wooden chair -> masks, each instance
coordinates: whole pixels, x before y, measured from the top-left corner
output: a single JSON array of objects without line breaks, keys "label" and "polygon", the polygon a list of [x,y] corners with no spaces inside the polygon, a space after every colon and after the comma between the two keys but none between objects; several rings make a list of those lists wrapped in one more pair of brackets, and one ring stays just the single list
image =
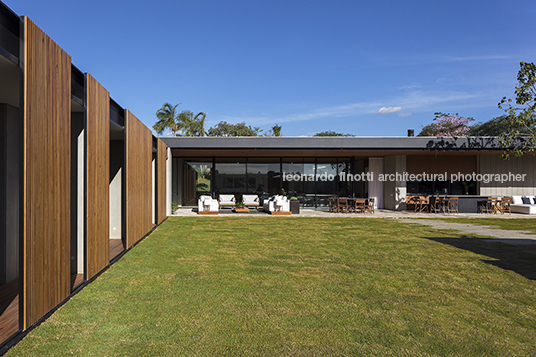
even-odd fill
[{"label": "wooden chair", "polygon": [[356,198],[354,207],[355,213],[363,213],[365,212],[366,204],[366,200],[362,198]]},{"label": "wooden chair", "polygon": [[364,213],[368,212],[372,214],[374,214],[374,206],[375,198],[370,198],[369,201],[368,205],[365,205]]},{"label": "wooden chair", "polygon": [[348,213],[348,199],[346,198],[338,198],[337,203],[337,208],[338,212],[341,212]]},{"label": "wooden chair", "polygon": [[506,211],[507,212],[511,215],[511,206],[512,198],[510,197],[502,197],[500,204],[500,211],[503,215]]},{"label": "wooden chair", "polygon": [[425,210],[429,211],[429,197],[425,196],[419,196],[415,205],[415,211],[419,212],[423,212]]},{"label": "wooden chair", "polygon": [[497,197],[488,197],[487,201],[485,202],[483,207],[482,208],[482,212],[485,213],[497,213],[498,203]]},{"label": "wooden chair", "polygon": [[444,198],[442,197],[434,197],[432,204],[430,206],[430,212],[437,213],[445,212],[444,209]]},{"label": "wooden chair", "polygon": [[459,198],[457,197],[451,197],[447,199],[446,206],[445,206],[448,213],[459,213],[458,210]]},{"label": "wooden chair", "polygon": [[337,211],[337,206],[333,197],[329,197],[328,200],[328,208],[329,212],[334,213],[338,212]]}]

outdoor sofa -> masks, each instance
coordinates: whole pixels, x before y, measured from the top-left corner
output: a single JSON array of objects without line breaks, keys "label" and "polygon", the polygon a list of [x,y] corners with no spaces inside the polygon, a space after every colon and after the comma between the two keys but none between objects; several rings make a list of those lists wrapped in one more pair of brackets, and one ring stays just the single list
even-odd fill
[{"label": "outdoor sofa", "polygon": [[259,205],[259,199],[258,195],[252,195],[244,194],[242,197],[242,201],[246,207],[258,207]]},{"label": "outdoor sofa", "polygon": [[536,197],[528,197],[516,196],[512,196],[511,211],[515,213],[530,214],[536,214]]},{"label": "outdoor sofa", "polygon": [[280,214],[287,215],[291,214],[290,209],[290,202],[287,196],[280,195],[276,195],[271,197],[263,202],[263,210],[274,215]]},{"label": "outdoor sofa", "polygon": [[219,205],[217,200],[209,196],[204,195],[199,197],[198,204],[198,214],[218,214],[219,212]]},{"label": "outdoor sofa", "polygon": [[219,196],[219,200],[218,200],[220,208],[226,206],[234,207],[236,204],[236,202],[234,194],[220,194]]}]

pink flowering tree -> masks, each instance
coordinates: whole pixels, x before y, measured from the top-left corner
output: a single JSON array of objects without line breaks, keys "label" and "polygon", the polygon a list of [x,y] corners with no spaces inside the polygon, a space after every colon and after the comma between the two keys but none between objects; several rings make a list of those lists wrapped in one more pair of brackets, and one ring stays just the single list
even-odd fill
[{"label": "pink flowering tree", "polygon": [[461,117],[457,113],[453,115],[446,113],[437,112],[433,114],[435,114],[434,123],[431,124],[424,127],[419,135],[420,136],[440,136],[444,137],[459,136],[468,136],[469,130],[470,130],[469,123],[475,119],[468,117]]}]

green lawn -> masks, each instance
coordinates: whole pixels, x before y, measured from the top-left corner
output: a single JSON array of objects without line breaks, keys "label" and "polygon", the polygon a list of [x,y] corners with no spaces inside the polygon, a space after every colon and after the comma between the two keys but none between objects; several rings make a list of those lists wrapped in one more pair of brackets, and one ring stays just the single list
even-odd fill
[{"label": "green lawn", "polygon": [[8,356],[54,356],[58,355],[103,356],[345,356],[536,356],[536,248],[532,246],[513,246],[460,237],[451,231],[440,231],[386,219],[374,219],[269,217],[171,217],[152,234],[61,308],[9,352]]}]

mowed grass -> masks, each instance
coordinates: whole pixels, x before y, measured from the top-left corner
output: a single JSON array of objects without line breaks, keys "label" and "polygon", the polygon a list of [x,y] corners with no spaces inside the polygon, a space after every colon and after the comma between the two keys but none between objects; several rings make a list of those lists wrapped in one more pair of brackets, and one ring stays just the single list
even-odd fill
[{"label": "mowed grass", "polygon": [[506,259],[523,254],[523,264],[536,268],[536,251],[533,246],[512,246],[459,236],[450,231],[440,231],[386,219],[308,218],[286,217],[171,217],[152,234],[62,307],[9,352],[9,356],[306,356],[534,356],[536,352],[536,283],[530,269],[508,270],[495,263],[501,259],[482,254],[490,244],[500,245],[508,254]]}]

